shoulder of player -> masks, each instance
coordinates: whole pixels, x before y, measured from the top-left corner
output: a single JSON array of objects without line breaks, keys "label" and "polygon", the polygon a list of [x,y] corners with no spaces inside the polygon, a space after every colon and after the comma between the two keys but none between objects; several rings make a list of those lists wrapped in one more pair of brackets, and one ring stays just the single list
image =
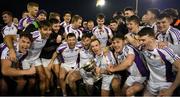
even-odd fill
[{"label": "shoulder of player", "polygon": [[169,56],[174,57],[175,54],[171,48],[166,47],[161,49],[156,49],[165,55],[166,56],[167,55],[171,55]]},{"label": "shoulder of player", "polygon": [[174,34],[177,36],[179,36],[180,34],[180,30],[176,28],[172,27],[170,27],[169,32],[169,33]]},{"label": "shoulder of player", "polygon": [[98,29],[98,26],[96,26],[92,29],[92,33],[93,32]]},{"label": "shoulder of player", "polygon": [[131,45],[127,44],[124,46],[124,50],[133,50],[135,48]]},{"label": "shoulder of player", "polygon": [[31,36],[34,38],[36,38],[40,36],[40,32],[37,30],[29,33],[33,35]]},{"label": "shoulder of player", "polygon": [[82,42],[77,42],[76,45],[76,47],[80,48],[84,47],[82,45]]},{"label": "shoulder of player", "polygon": [[59,45],[58,49],[64,49],[68,47],[68,44],[66,43],[61,43],[63,44]]},{"label": "shoulder of player", "polygon": [[104,25],[103,27],[106,29],[110,30],[110,28],[108,26]]},{"label": "shoulder of player", "polygon": [[66,32],[70,31],[71,27],[71,25],[67,25],[64,29]]},{"label": "shoulder of player", "polygon": [[1,45],[0,43],[0,50],[2,56],[2,53],[8,53],[9,49],[6,44],[2,43]]}]

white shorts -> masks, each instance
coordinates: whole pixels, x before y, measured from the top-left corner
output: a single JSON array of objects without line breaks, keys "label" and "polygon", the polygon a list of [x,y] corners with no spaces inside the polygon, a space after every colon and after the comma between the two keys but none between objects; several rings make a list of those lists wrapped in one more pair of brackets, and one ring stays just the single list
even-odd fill
[{"label": "white shorts", "polygon": [[103,75],[102,82],[101,90],[102,88],[102,90],[106,90],[109,91],[111,86],[112,79],[115,77],[114,74],[112,75]]},{"label": "white shorts", "polygon": [[146,79],[146,77],[141,77],[129,76],[126,81],[125,84],[129,86],[131,86],[136,82],[141,83],[139,84],[143,84]]},{"label": "white shorts", "polygon": [[158,95],[160,90],[169,88],[172,84],[172,82],[154,82],[148,81],[147,88],[146,86],[147,91],[154,95]]},{"label": "white shorts", "polygon": [[[41,60],[43,67],[48,67],[49,63],[50,63],[51,59],[49,59],[41,58]],[[57,58],[54,60],[54,64],[57,64],[58,66],[59,62]]]},{"label": "white shorts", "polygon": [[93,76],[91,72],[87,72],[83,69],[80,69],[80,74],[82,78],[84,83],[89,85],[93,85],[94,83],[94,81]]},{"label": "white shorts", "polygon": [[26,60],[26,59],[22,61],[22,68],[25,69],[30,69],[32,65],[37,66],[41,66],[42,64],[40,58],[33,60]]},{"label": "white shorts", "polygon": [[74,66],[68,65],[70,64],[61,63],[61,67],[65,69],[67,72],[71,70],[79,70],[78,65]]}]

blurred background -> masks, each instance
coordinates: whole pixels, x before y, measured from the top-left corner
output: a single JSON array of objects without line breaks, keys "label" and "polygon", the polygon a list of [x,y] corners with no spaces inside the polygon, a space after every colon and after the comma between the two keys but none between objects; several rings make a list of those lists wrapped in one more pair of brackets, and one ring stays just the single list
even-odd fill
[{"label": "blurred background", "polygon": [[[138,15],[141,17],[144,13],[147,8],[151,8],[153,7],[161,9],[170,8],[174,8],[178,9],[179,12],[180,10],[180,5],[179,7],[180,1],[180,0],[110,0],[105,0],[105,5],[103,6],[96,6],[96,1],[98,0],[1,0],[0,3],[0,12],[7,10],[12,11],[16,18],[20,19],[21,15],[22,12],[26,10],[26,7],[27,3],[31,1],[39,3],[40,7],[40,9],[44,9],[48,12],[55,11],[59,12],[62,16],[65,11],[70,11],[74,14],[78,14],[82,16],[85,19],[95,19],[95,16],[100,12],[104,13],[106,16],[107,21],[110,19],[114,11],[121,11],[126,7],[133,7],[135,10],[136,8],[137,1],[138,1]],[[2,23],[2,19],[1,17],[1,21]]]}]

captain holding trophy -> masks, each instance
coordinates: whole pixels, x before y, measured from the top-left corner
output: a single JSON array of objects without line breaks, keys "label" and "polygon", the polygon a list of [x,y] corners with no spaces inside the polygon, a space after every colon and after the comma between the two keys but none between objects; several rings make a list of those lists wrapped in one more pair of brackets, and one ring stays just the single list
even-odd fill
[{"label": "captain holding trophy", "polygon": [[108,96],[111,88],[112,89],[113,89],[114,94],[117,95],[121,95],[119,94],[120,86],[120,80],[119,75],[111,73],[109,73],[106,69],[108,65],[115,65],[116,63],[115,59],[112,52],[108,50],[106,49],[108,48],[102,48],[100,41],[97,39],[91,39],[91,36],[87,34],[84,34],[82,37],[82,41],[81,41],[83,46],[80,51],[80,74],[82,78],[84,83],[86,84],[86,88],[89,96],[93,94],[93,87],[94,83],[102,79],[101,90],[101,95],[104,96]]}]

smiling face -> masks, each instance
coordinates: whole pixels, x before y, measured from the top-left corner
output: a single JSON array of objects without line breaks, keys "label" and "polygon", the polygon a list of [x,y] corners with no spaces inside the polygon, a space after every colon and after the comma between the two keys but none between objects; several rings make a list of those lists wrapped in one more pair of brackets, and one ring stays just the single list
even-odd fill
[{"label": "smiling face", "polygon": [[110,29],[113,31],[117,31],[118,27],[118,24],[114,22],[112,23],[110,23]]},{"label": "smiling face", "polygon": [[54,23],[53,25],[52,23],[52,28],[54,32],[58,32],[60,29],[60,23]]},{"label": "smiling face", "polygon": [[52,32],[52,31],[51,27],[43,27],[39,29],[41,30],[40,31],[43,39],[48,39],[50,35]]},{"label": "smiling face", "polygon": [[100,26],[100,28],[104,25],[105,19],[104,18],[100,19],[101,18],[97,18],[97,23],[99,28]]},{"label": "smiling face", "polygon": [[91,50],[92,50],[94,54],[99,55],[101,54],[101,45],[99,41],[97,40],[93,41],[92,40],[90,47],[91,45]]},{"label": "smiling face", "polygon": [[129,32],[134,32],[132,33],[136,32],[139,27],[139,25],[133,21],[127,21],[127,27]]},{"label": "smiling face", "polygon": [[75,36],[71,37],[68,37],[67,39],[67,43],[69,47],[70,49],[71,47],[71,49],[75,47],[76,41],[77,41]]},{"label": "smiling face", "polygon": [[42,13],[38,15],[37,20],[39,21],[43,21],[47,19],[47,16],[44,14]]},{"label": "smiling face", "polygon": [[112,43],[112,47],[114,48],[115,52],[119,53],[120,52],[123,50],[124,44],[125,46],[124,40],[116,38],[115,38]]},{"label": "smiling face", "polygon": [[7,14],[3,14],[5,15],[2,15],[3,20],[5,24],[7,24],[11,22],[12,22],[13,18],[13,17]]},{"label": "smiling face", "polygon": [[149,49],[151,45],[154,41],[153,42],[154,38],[148,35],[143,36],[139,37],[140,46],[141,45],[143,46],[147,49]]},{"label": "smiling face", "polygon": [[162,18],[162,19],[157,20],[158,29],[160,32],[164,32],[165,33],[168,29],[169,28],[171,23],[170,19],[166,18]]},{"label": "smiling face", "polygon": [[66,13],[64,16],[64,21],[68,23],[70,22],[71,18],[71,14],[70,13]]},{"label": "smiling face", "polygon": [[31,45],[31,42],[29,38],[22,36],[19,40],[19,48],[20,52],[23,52],[21,53],[26,54]]},{"label": "smiling face", "polygon": [[82,39],[82,43],[85,49],[88,49],[90,45],[91,41],[91,38],[86,37]]}]

